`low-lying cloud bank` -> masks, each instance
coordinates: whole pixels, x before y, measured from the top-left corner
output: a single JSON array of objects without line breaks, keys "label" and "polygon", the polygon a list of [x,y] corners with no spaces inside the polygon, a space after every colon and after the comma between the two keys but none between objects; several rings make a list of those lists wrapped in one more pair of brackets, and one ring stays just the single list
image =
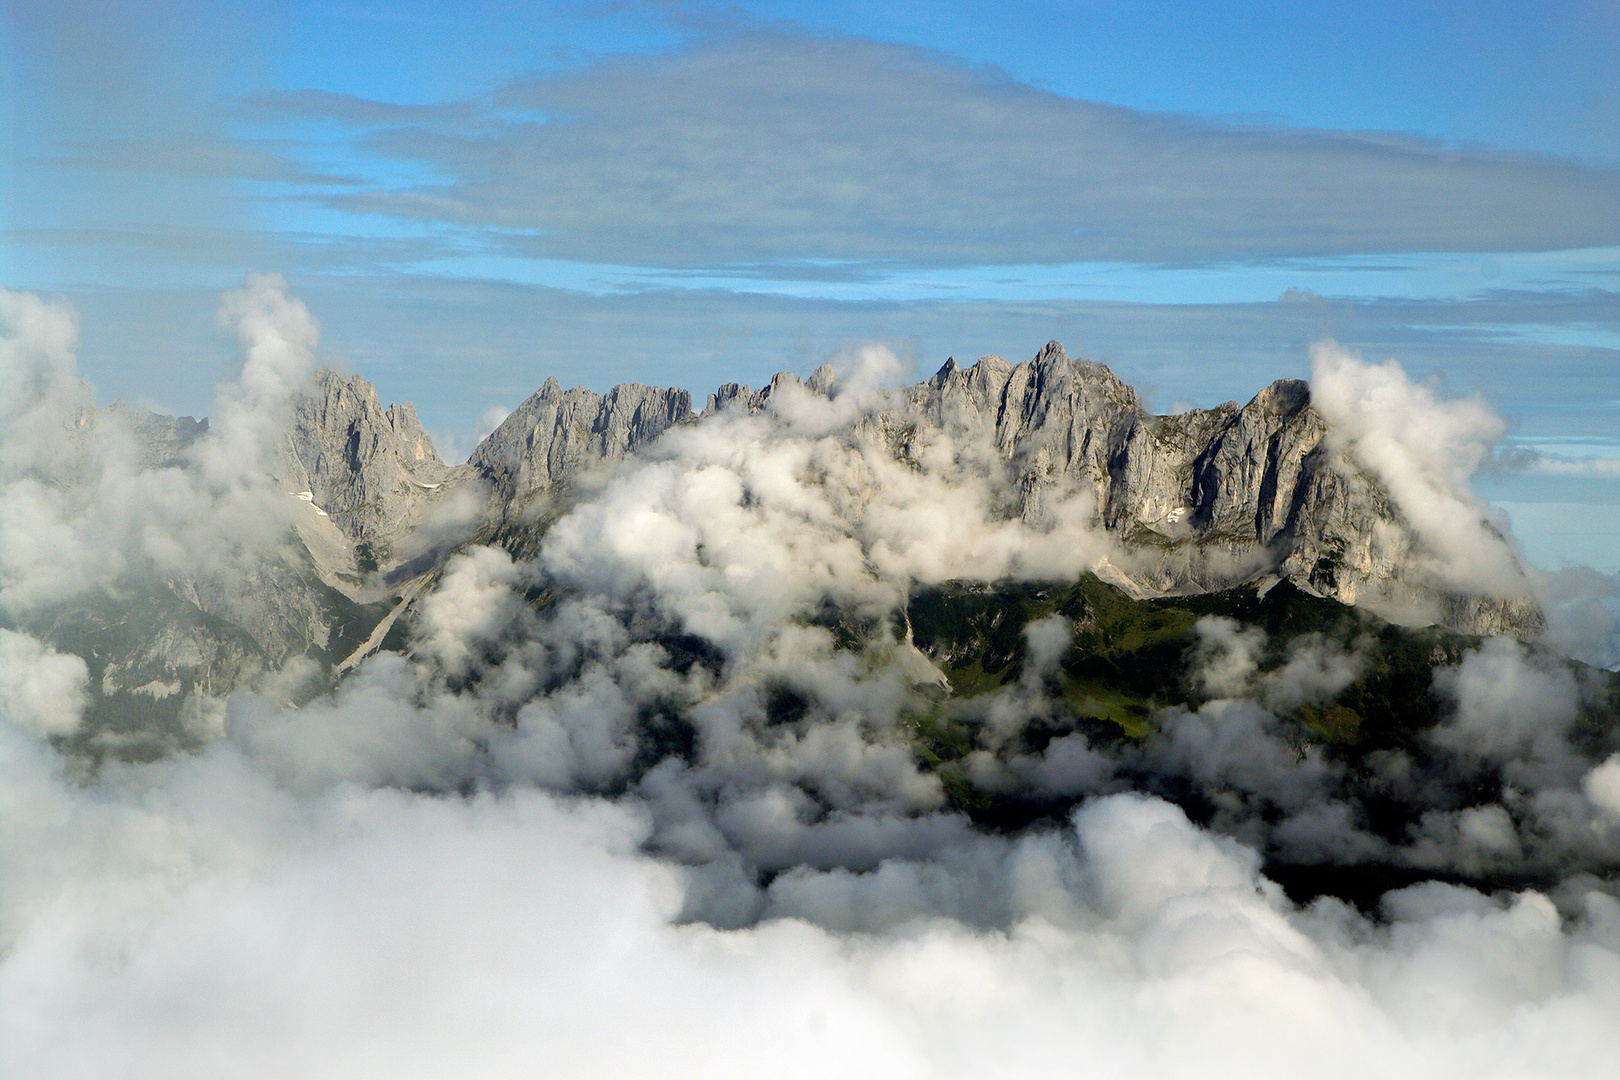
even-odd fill
[{"label": "low-lying cloud bank", "polygon": [[[719,415],[669,436],[557,518],[532,561],[477,545],[454,556],[411,627],[411,654],[380,653],[301,708],[274,682],[226,701],[217,738],[196,753],[84,775],[48,738],[71,727],[85,677],[73,658],[20,631],[0,630],[0,1074],[24,1076],[279,1076],[758,1075],[1155,1075],[1557,1077],[1602,1075],[1620,1061],[1620,754],[1597,751],[1580,717],[1603,685],[1507,638],[1471,646],[1434,678],[1440,723],[1412,748],[1380,750],[1353,764],[1299,738],[1282,714],[1329,700],[1371,663],[1372,645],[1299,634],[1275,657],[1265,631],[1215,616],[1199,622],[1193,661],[1202,703],[1165,711],[1144,739],[1103,742],[1074,729],[1039,744],[1029,732],[1063,713],[1059,665],[1082,627],[1054,613],[1026,625],[1022,673],[996,690],[956,702],[896,611],[919,582],[1072,577],[1110,551],[1081,496],[1052,502],[1038,521],[1006,520],[995,476],[969,446],[920,444],[906,465],[839,434],[893,376],[886,356],[854,357],[833,400],[786,390],[763,413]],[[10,616],[151,575],[232,573],[280,542],[288,498],[257,479],[275,421],[314,358],[315,322],[275,279],[259,278],[221,306],[243,341],[244,375],[221,392],[216,424],[187,461],[139,471],[90,442],[69,484],[45,450],[87,405],[72,372],[72,312],[4,292],[6,386],[32,387],[4,399],[0,608]],[[1437,402],[1395,370],[1334,355],[1318,371],[1335,418],[1396,496],[1479,517],[1462,486],[1496,427],[1475,405]],[[919,725],[947,721],[970,733],[962,774],[977,792],[1026,794],[1064,808],[1018,828],[976,826],[915,748]],[[1367,911],[1327,894],[1299,905],[1262,872],[1275,859],[1352,874],[1375,864],[1407,875]],[[1485,575],[1496,552],[1442,513],[1427,526],[1437,550],[1477,554],[1466,572]],[[1414,419],[1443,421],[1451,440],[1424,440]]]},{"label": "low-lying cloud bank", "polygon": [[640,799],[563,798],[523,787],[471,796],[431,796],[349,783],[296,794],[233,738],[185,761],[131,770],[85,790],[67,782],[46,748],[8,727],[0,732],[5,798],[0,1057],[14,1076],[155,1075],[462,1076],[685,1074],[1026,1075],[1076,1068],[1112,1075],[1546,1076],[1600,1075],[1620,1051],[1612,1021],[1620,1002],[1620,901],[1595,889],[1566,918],[1539,892],[1493,898],[1435,882],[1388,894],[1376,923],[1335,900],[1295,909],[1260,875],[1252,850],[1193,826],[1174,805],[1127,793],[1088,801],[1064,826],[1015,838],[979,836],[944,818],[928,823],[937,841],[865,872],[800,868],[775,878],[766,920],[737,931],[678,921],[694,872],[645,852],[653,815]]}]

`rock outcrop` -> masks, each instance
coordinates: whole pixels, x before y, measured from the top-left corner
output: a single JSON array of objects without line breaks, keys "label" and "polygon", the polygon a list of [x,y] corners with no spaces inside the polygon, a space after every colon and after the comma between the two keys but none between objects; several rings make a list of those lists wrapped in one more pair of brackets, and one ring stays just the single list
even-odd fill
[{"label": "rock outcrop", "polygon": [[315,375],[314,393],[297,400],[278,468],[278,478],[294,493],[303,492],[352,541],[382,554],[419,524],[425,508],[470,474],[466,467],[450,468],[443,463],[409,402],[381,407],[374,387],[367,380],[324,370]]},{"label": "rock outcrop", "polygon": [[1476,596],[1450,585],[1443,571],[1444,552],[1429,549],[1382,485],[1350,456],[1330,445],[1328,425],[1310,403],[1310,388],[1299,380],[1278,380],[1241,407],[1237,402],[1171,416],[1149,416],[1137,395],[1102,365],[1069,359],[1054,341],[1028,363],[1014,365],[990,356],[964,370],[949,361],[930,381],[908,389],[906,406],[887,414],[891,430],[928,424],[958,438],[990,440],[1013,474],[1025,516],[1034,518],[1052,491],[1088,487],[1096,496],[1098,522],[1126,549],[1128,582],[1146,595],[1209,591],[1272,575],[1350,604],[1368,604],[1401,621],[1433,621],[1472,632],[1535,635],[1543,621],[1525,582],[1503,582],[1500,596]]},{"label": "rock outcrop", "polygon": [[[841,406],[817,413],[835,438],[877,447],[913,464],[921,444],[944,440],[1001,495],[999,511],[1040,525],[1058,500],[1081,495],[1095,508],[1091,527],[1111,537],[1115,554],[1098,572],[1139,596],[1182,595],[1286,579],[1307,590],[1408,622],[1435,622],[1467,631],[1535,637],[1543,623],[1527,588],[1511,580],[1489,597],[1450,584],[1443,550],[1420,533],[1378,479],[1337,443],[1304,382],[1277,381],[1250,400],[1169,416],[1151,415],[1137,394],[1104,366],[1069,358],[1055,341],[1026,363],[990,356],[964,369],[950,360],[928,381],[880,395],[867,388],[848,400],[833,370],[823,367],[805,381],[784,372],[758,391],[731,383],[716,390],[698,415],[686,390],[623,384],[602,395],[549,380],[456,467],[442,463],[408,403],[383,407],[367,381],[323,371],[294,408],[263,498],[288,500],[265,520],[281,531],[245,554],[183,580],[149,580],[61,609],[23,627],[87,658],[106,717],[161,713],[175,739],[198,725],[186,716],[244,681],[306,655],[325,672],[340,672],[383,644],[395,624],[429,588],[458,542],[502,543],[521,556],[536,551],[549,521],[623,460],[644,451],[674,426],[718,421],[725,413],[773,411],[790,416],[817,395]],[[114,408],[142,469],[185,469],[207,422]],[[433,504],[471,489],[488,516],[447,531]],[[68,433],[88,447],[94,428],[93,408]],[[72,485],[76,466],[55,482]]]},{"label": "rock outcrop", "polygon": [[137,465],[141,470],[184,466],[187,452],[194,442],[209,431],[206,418],[200,421],[188,416],[177,417],[128,406],[116,401],[106,412],[114,422],[123,424],[135,441],[138,456]]},{"label": "rock outcrop", "polygon": [[[1269,577],[1286,578],[1306,589],[1410,622],[1434,621],[1473,632],[1535,635],[1542,619],[1523,582],[1505,582],[1499,596],[1478,596],[1448,584],[1443,552],[1429,547],[1378,480],[1329,439],[1329,429],[1302,381],[1278,380],[1249,401],[1165,416],[1150,415],[1137,394],[1105,366],[1070,357],[1053,341],[1029,362],[1015,364],[991,355],[964,369],[950,360],[929,380],[896,392],[856,422],[852,437],[881,438],[900,459],[918,437],[939,432],[992,464],[1013,501],[1008,511],[1038,522],[1051,501],[1080,490],[1095,495],[1096,526],[1107,531],[1123,554],[1111,571],[1116,580],[1142,595],[1199,593]],[[771,409],[790,385],[829,398],[840,393],[835,372],[825,366],[805,381],[784,372],[758,391],[731,383],[709,395],[703,414],[694,413],[688,391],[626,384],[601,394],[548,381],[478,446],[464,467],[441,464],[409,404],[382,409],[369,382],[323,373],[314,395],[299,405],[288,439],[288,483],[306,491],[351,540],[385,552],[411,532],[429,502],[475,477],[490,488],[496,518],[519,522],[542,496],[553,508],[564,506],[584,481],[649,446],[670,428],[726,411]]]},{"label": "rock outcrop", "polygon": [[704,416],[731,409],[742,409],[753,412],[765,408],[774,396],[779,396],[783,387],[788,385],[805,386],[819,394],[828,395],[836,384],[836,375],[830,365],[823,365],[806,381],[791,372],[778,372],[767,385],[756,391],[747,386],[734,383],[724,384],[708,396]]},{"label": "rock outcrop", "polygon": [[[1328,440],[1328,425],[1311,404],[1306,382],[1278,380],[1241,407],[1237,402],[1171,416],[1149,415],[1137,394],[1103,365],[1068,358],[1059,342],[1050,342],[1032,361],[1016,364],[992,355],[965,369],[950,360],[928,381],[905,389],[858,426],[887,440],[894,455],[905,459],[919,434],[942,432],[963,448],[978,448],[1005,469],[1018,513],[1035,522],[1052,498],[1089,489],[1096,498],[1096,524],[1112,535],[1124,552],[1114,578],[1141,595],[1200,593],[1269,577],[1287,578],[1308,590],[1409,622],[1436,622],[1472,632],[1535,636],[1543,622],[1525,581],[1503,582],[1500,596],[1479,596],[1451,585],[1444,571],[1445,552],[1429,549],[1379,481]],[[473,458],[485,474],[507,477],[502,489],[524,499],[589,466],[617,461],[691,414],[684,392],[620,386],[605,397],[548,383]],[[784,372],[759,391],[728,383],[709,396],[704,416],[731,410],[766,410],[790,383],[829,397],[838,391],[832,369],[822,368],[806,382]]]},{"label": "rock outcrop", "polygon": [[658,389],[637,384],[622,384],[602,396],[582,387],[564,391],[553,377],[515,410],[475,449],[467,464],[488,482],[507,509],[521,508],[537,495],[570,486],[579,474],[611,465],[649,444],[672,425],[694,419],[689,392],[681,389]]}]

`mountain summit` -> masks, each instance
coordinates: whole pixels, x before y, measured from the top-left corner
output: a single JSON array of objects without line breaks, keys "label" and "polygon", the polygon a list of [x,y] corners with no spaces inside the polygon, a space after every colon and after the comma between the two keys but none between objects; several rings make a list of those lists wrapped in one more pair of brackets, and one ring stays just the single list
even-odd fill
[{"label": "mountain summit", "polygon": [[[1089,525],[1105,533],[1116,549],[1099,569],[1133,596],[1185,595],[1284,578],[1314,594],[1369,607],[1400,622],[1432,623],[1479,634],[1537,635],[1543,622],[1521,573],[1499,583],[1492,594],[1466,588],[1452,569],[1443,539],[1425,535],[1380,480],[1312,405],[1310,386],[1299,380],[1278,380],[1248,401],[1170,415],[1151,415],[1135,392],[1103,365],[1069,358],[1055,341],[1025,364],[988,355],[966,369],[950,360],[928,381],[884,393],[869,393],[823,436],[881,446],[899,462],[913,461],[921,446],[943,440],[957,461],[997,491],[1001,512],[1039,526],[1059,500],[1083,495],[1093,501]],[[782,412],[784,398],[838,401],[852,393],[828,367],[805,382],[785,372],[758,391],[732,384],[720,387],[699,414],[686,390],[623,384],[602,395],[549,380],[476,448],[465,465],[450,469],[438,461],[409,404],[383,411],[366,380],[324,373],[288,436],[293,459],[305,465],[288,480],[302,485],[354,542],[403,551],[424,507],[466,486],[487,492],[487,514],[527,551],[544,525],[524,529],[542,504],[554,512],[620,462],[648,449],[672,428],[703,425],[722,415]],[[1476,525],[1513,556],[1480,509]]]},{"label": "mountain summit", "polygon": [[[380,649],[408,648],[410,627],[458,552],[494,546],[529,564],[541,596],[568,586],[554,573],[627,544],[675,544],[696,563],[770,593],[772,579],[747,551],[749,529],[799,514],[801,558],[818,567],[829,604],[854,576],[883,582],[891,611],[902,611],[908,593],[950,579],[1072,580],[1088,571],[1136,600],[1291,586],[1410,625],[1436,624],[1465,633],[1536,638],[1544,621],[1509,546],[1463,489],[1444,494],[1473,547],[1396,497],[1390,453],[1367,454],[1316,407],[1306,382],[1278,380],[1244,403],[1158,416],[1104,365],[1069,358],[1055,341],[1024,364],[989,355],[966,368],[949,359],[930,380],[893,389],[863,370],[780,374],[759,390],[728,383],[695,411],[688,391],[626,384],[601,394],[547,380],[458,466],[444,464],[409,404],[383,406],[367,380],[322,370],[288,408],[264,476],[230,498],[229,529],[250,531],[188,573],[169,572],[44,610],[16,625],[86,659],[101,714],[137,728],[206,731],[232,687],[287,669],[329,680]],[[207,445],[207,424],[110,409],[101,424],[126,432],[142,476],[185,472]],[[659,512],[697,492],[718,498],[691,537]],[[1466,570],[1481,549],[1499,562],[1486,590]],[[743,515],[734,534],[721,527],[728,515]]]}]

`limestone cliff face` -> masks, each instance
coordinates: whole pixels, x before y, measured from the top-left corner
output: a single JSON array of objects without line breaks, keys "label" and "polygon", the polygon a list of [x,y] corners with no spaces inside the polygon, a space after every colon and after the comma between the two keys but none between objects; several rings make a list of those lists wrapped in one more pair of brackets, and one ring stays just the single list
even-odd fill
[{"label": "limestone cliff face", "polygon": [[1137,395],[1102,365],[1068,359],[1055,341],[1028,363],[1013,365],[991,356],[964,370],[949,362],[928,382],[909,389],[906,404],[887,418],[891,429],[925,423],[957,437],[991,439],[1019,485],[1024,516],[1038,519],[1043,501],[1054,489],[1088,488],[1096,495],[1097,520],[1127,552],[1122,569],[1142,593],[1180,593],[1215,590],[1273,574],[1347,603],[1368,603],[1399,619],[1432,620],[1473,632],[1533,635],[1541,630],[1541,616],[1524,582],[1505,582],[1500,597],[1473,596],[1448,586],[1440,553],[1428,550],[1378,480],[1330,443],[1328,425],[1310,403],[1309,385],[1296,380],[1277,381],[1240,408],[1236,402],[1168,417],[1147,415]]},{"label": "limestone cliff face", "polygon": [[124,425],[134,441],[138,457],[137,464],[141,470],[184,466],[188,449],[203,435],[207,433],[209,425],[206,419],[199,421],[189,416],[176,417],[127,406],[118,401],[106,410],[109,418]]},{"label": "limestone cliff face", "polygon": [[[1298,380],[1278,380],[1241,407],[1237,402],[1171,416],[1150,416],[1136,393],[1105,366],[1067,357],[1061,344],[1052,341],[1029,362],[1014,364],[992,355],[965,369],[949,360],[932,379],[902,391],[894,405],[861,423],[904,459],[918,433],[943,432],[960,448],[988,450],[1006,471],[1017,513],[1038,522],[1052,497],[1088,489],[1096,498],[1096,520],[1122,547],[1121,583],[1145,595],[1211,591],[1275,575],[1350,604],[1367,604],[1402,621],[1436,621],[1471,632],[1536,635],[1543,621],[1525,582],[1503,582],[1502,596],[1480,597],[1448,586],[1440,552],[1428,550],[1382,485],[1345,453],[1331,447],[1327,423],[1311,405],[1309,385]],[[761,392],[729,384],[710,396],[708,410],[763,409],[791,376],[779,375]],[[831,371],[820,371],[805,386],[819,393],[835,393]]]},{"label": "limestone cliff face", "polygon": [[672,425],[694,419],[689,392],[679,389],[658,389],[637,384],[618,385],[603,396],[581,387],[564,391],[555,379],[548,379],[544,386],[512,412],[475,450],[468,463],[473,472],[487,480],[506,507],[516,509],[538,495],[569,484],[581,473],[616,462],[649,444]]},{"label": "limestone cliff face", "polygon": [[[294,406],[265,498],[288,501],[266,517],[265,543],[193,578],[126,583],[117,596],[90,596],[22,627],[88,659],[105,722],[143,709],[182,741],[200,721],[188,715],[260,673],[305,655],[338,673],[381,645],[390,627],[432,583],[457,543],[494,541],[525,554],[538,548],[550,511],[563,510],[617,463],[643,451],[672,428],[731,411],[795,410],[805,393],[840,399],[838,377],[825,366],[805,381],[784,372],[758,391],[731,383],[718,389],[698,416],[686,391],[625,384],[604,395],[547,382],[479,445],[465,466],[444,465],[409,404],[382,407],[369,382],[324,371]],[[850,418],[840,436],[914,462],[920,444],[953,446],[961,468],[992,481],[1000,513],[1046,523],[1055,501],[1079,494],[1095,506],[1092,524],[1115,540],[1115,554],[1098,572],[1140,596],[1195,593],[1279,579],[1407,622],[1433,621],[1472,632],[1536,636],[1543,621],[1523,582],[1507,582],[1491,597],[1454,588],[1441,552],[1425,540],[1381,483],[1338,444],[1302,381],[1275,382],[1248,401],[1170,416],[1152,416],[1135,393],[1104,366],[1070,358],[1055,341],[1023,364],[991,356],[963,369],[949,360],[931,380],[880,396],[863,391],[862,408],[826,413]],[[114,409],[142,469],[186,468],[207,422]],[[472,488],[488,520],[423,528],[435,502]],[[88,447],[96,414],[86,406],[63,440]],[[76,484],[77,465],[54,482]]]},{"label": "limestone cliff face", "polygon": [[704,416],[725,410],[742,409],[753,412],[765,408],[772,398],[780,394],[783,387],[789,385],[807,386],[817,393],[826,394],[830,392],[836,379],[833,370],[829,365],[823,365],[806,381],[791,372],[778,372],[767,385],[756,391],[747,386],[734,383],[724,384],[708,396]]},{"label": "limestone cliff face", "polygon": [[[426,508],[468,473],[443,464],[409,404],[381,407],[369,382],[324,370],[316,375],[310,392],[296,399],[285,434],[273,460],[274,477],[264,497],[286,493],[286,505],[266,516],[260,552],[231,554],[222,567],[203,566],[196,576],[126,583],[116,598],[92,597],[54,614],[53,637],[88,660],[97,692],[91,713],[165,718],[172,737],[181,738],[185,713],[301,655],[334,664],[348,655],[393,606],[394,597],[373,570],[389,561],[389,549],[416,529]],[[131,434],[141,469],[185,468],[193,445],[208,423],[115,407],[111,412]]]},{"label": "limestone cliff face", "polygon": [[283,449],[278,476],[292,492],[308,492],[311,499],[351,541],[384,549],[416,527],[426,506],[467,475],[468,469],[448,467],[441,461],[410,403],[381,406],[373,385],[359,376],[347,377],[328,370],[317,373],[312,393],[297,400]]},{"label": "limestone cliff face", "polygon": [[[1095,522],[1118,542],[1114,579],[1143,595],[1193,593],[1275,578],[1406,621],[1436,621],[1473,632],[1536,635],[1542,619],[1522,582],[1507,582],[1496,597],[1472,595],[1448,585],[1441,553],[1428,548],[1381,484],[1331,441],[1328,424],[1312,406],[1308,384],[1282,379],[1250,400],[1166,417],[1149,414],[1138,395],[1105,366],[1071,358],[1053,341],[1030,361],[1015,364],[991,355],[964,369],[950,360],[928,381],[900,390],[855,423],[850,437],[884,439],[898,458],[923,434],[940,433],[999,475],[1008,512],[1038,522],[1053,499],[1079,491],[1095,496]],[[523,528],[524,510],[541,497],[563,507],[584,481],[649,446],[671,427],[727,410],[769,410],[791,384],[827,397],[839,393],[835,373],[824,367],[805,381],[784,372],[759,391],[730,383],[709,396],[703,415],[694,413],[688,391],[626,384],[601,394],[548,381],[477,447],[465,467],[440,463],[409,405],[381,408],[370,383],[326,373],[298,408],[288,438],[286,483],[306,492],[352,542],[366,541],[384,550],[409,536],[429,502],[470,481],[488,486],[494,516]]]}]

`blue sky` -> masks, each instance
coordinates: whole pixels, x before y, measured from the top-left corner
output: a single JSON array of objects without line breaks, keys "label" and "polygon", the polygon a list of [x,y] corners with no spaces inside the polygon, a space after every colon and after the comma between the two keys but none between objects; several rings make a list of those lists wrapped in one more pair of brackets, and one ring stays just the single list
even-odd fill
[{"label": "blue sky", "polygon": [[251,3],[0,0],[0,282],[70,297],[84,315],[81,367],[101,395],[198,413],[233,356],[212,325],[214,298],[251,270],[281,270],[323,323],[327,359],[371,377],[385,399],[411,399],[445,442],[462,446],[489,407],[514,405],[551,375],[600,389],[627,380],[707,388],[811,367],[856,340],[883,339],[927,373],[950,355],[1027,357],[1049,338],[1111,365],[1162,409],[1246,397],[1273,378],[1306,374],[1308,343],[1326,335],[1464,393],[1483,392],[1512,422],[1520,446],[1573,463],[1556,477],[1499,476],[1495,498],[1612,507],[1620,481],[1588,461],[1620,455],[1620,3],[1250,5],[1020,4]]}]

